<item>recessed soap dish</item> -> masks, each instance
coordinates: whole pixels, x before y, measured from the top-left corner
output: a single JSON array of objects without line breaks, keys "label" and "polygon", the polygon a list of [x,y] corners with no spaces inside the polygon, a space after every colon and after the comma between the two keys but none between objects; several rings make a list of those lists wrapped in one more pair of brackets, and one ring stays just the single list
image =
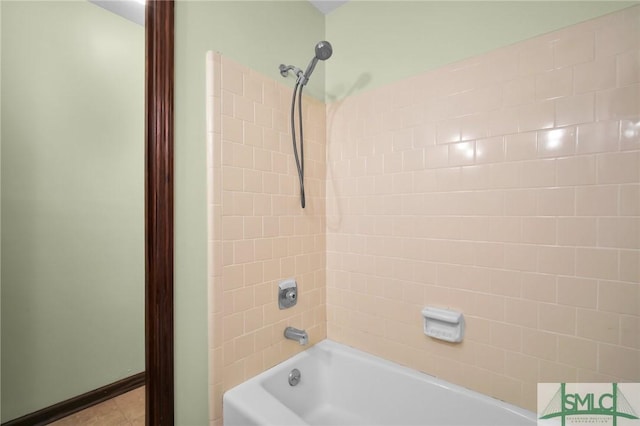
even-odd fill
[{"label": "recessed soap dish", "polygon": [[465,323],[463,313],[447,309],[432,307],[425,307],[422,311],[422,315],[424,319],[424,333],[428,336],[438,339],[450,342],[462,342],[464,334]]}]

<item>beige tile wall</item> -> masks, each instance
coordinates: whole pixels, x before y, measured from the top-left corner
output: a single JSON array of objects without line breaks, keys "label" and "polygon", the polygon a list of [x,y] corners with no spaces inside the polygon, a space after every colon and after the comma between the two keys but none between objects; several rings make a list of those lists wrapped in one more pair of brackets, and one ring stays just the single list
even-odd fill
[{"label": "beige tile wall", "polygon": [[[529,409],[535,409],[536,382],[640,381],[640,7],[633,8],[536,38],[347,99],[327,106],[327,328],[329,337]],[[420,311],[425,304],[462,310],[467,320],[467,336],[462,344],[446,344],[423,335]]]},{"label": "beige tile wall", "polygon": [[[329,337],[533,410],[536,381],[640,381],[640,90],[639,11],[637,7],[483,55],[327,106],[311,99],[305,99],[307,209],[300,209],[288,120],[291,89],[214,53],[208,54],[207,114],[209,205],[211,424],[220,424],[222,392],[301,350],[281,335],[287,325],[308,329],[312,343]],[[468,338],[460,345],[435,342],[422,334],[420,311],[424,305],[447,306],[465,312]],[[299,307],[279,312],[275,300],[277,281],[295,276],[301,288]]]},{"label": "beige tile wall", "polygon": [[[306,209],[300,207],[298,180],[294,163],[288,114],[292,89],[263,76],[220,55],[210,52],[207,56],[207,129],[209,237],[210,389],[212,424],[221,424],[222,395],[224,391],[286,359],[305,348],[283,337],[284,328],[289,325],[307,330],[311,345],[326,338],[325,276],[326,252],[325,229],[325,134],[325,108],[323,103],[309,98],[304,98],[305,171]],[[279,281],[293,277],[298,281],[299,299],[297,306],[280,312],[277,303],[277,286]]]}]

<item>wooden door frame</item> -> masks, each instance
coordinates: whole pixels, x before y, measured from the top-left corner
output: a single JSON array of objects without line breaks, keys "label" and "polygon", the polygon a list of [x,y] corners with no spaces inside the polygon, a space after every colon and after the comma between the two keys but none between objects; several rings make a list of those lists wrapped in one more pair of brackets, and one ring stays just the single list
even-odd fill
[{"label": "wooden door frame", "polygon": [[173,94],[174,72],[174,0],[147,0],[146,13],[146,62],[145,187],[145,344],[146,388],[146,426],[174,425],[174,384],[173,243]]}]

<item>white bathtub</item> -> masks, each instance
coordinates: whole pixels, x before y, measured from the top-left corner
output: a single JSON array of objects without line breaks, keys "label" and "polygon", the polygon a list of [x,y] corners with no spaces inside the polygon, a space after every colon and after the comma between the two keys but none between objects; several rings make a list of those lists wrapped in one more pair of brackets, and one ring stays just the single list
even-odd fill
[{"label": "white bathtub", "polygon": [[[537,424],[533,413],[463,388],[329,340],[324,341],[226,392],[224,396],[223,413],[225,426],[246,425],[433,425],[513,426]],[[296,367],[301,373],[301,380],[295,387],[288,384],[289,374]]]}]

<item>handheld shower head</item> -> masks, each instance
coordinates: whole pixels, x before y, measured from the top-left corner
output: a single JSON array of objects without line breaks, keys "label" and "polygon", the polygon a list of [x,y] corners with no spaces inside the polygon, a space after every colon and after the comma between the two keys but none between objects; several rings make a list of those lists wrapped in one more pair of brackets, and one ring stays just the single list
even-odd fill
[{"label": "handheld shower head", "polygon": [[303,75],[300,79],[300,81],[303,86],[307,84],[310,77],[314,70],[318,60],[325,60],[329,59],[332,55],[333,50],[331,44],[327,41],[321,41],[316,44],[315,49],[315,55],[312,59]]},{"label": "handheld shower head", "polygon": [[[305,209],[304,170],[304,159],[302,99],[302,92],[319,59],[323,61],[330,58],[333,52],[331,44],[326,41],[319,41],[315,47],[315,54],[304,73],[298,68],[292,65],[287,65],[281,64],[279,67],[280,74],[286,78],[291,70],[296,74],[297,80],[293,92],[291,111],[291,130],[294,156],[300,184],[300,193],[301,207]],[[295,112],[296,96],[298,101],[299,129],[300,154],[299,156],[296,141]]]},{"label": "handheld shower head", "polygon": [[316,44],[315,49],[315,57],[320,60],[324,60],[329,59],[332,55],[332,48],[331,44],[327,41],[321,41]]}]

